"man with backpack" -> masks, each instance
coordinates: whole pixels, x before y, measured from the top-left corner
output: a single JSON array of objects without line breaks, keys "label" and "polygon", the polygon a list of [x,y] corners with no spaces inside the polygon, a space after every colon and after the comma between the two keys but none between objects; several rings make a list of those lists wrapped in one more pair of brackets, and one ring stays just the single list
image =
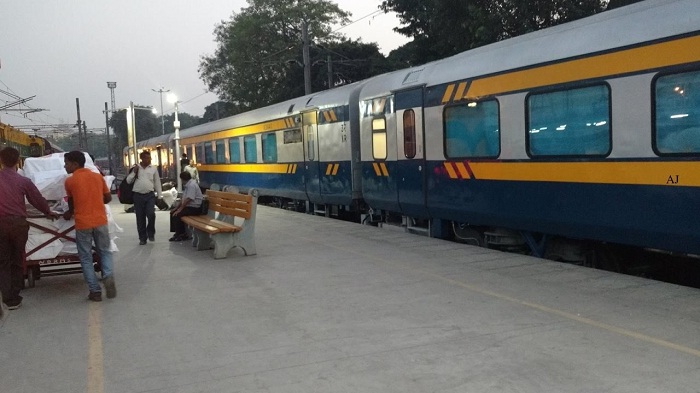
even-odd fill
[{"label": "man with backpack", "polygon": [[135,167],[133,171],[126,177],[125,181],[133,185],[133,201],[136,218],[140,245],[145,245],[147,239],[152,242],[155,241],[155,210],[156,198],[162,199],[162,186],[159,174],[157,168],[151,164],[151,155],[149,151],[142,151],[139,156],[141,160]]}]

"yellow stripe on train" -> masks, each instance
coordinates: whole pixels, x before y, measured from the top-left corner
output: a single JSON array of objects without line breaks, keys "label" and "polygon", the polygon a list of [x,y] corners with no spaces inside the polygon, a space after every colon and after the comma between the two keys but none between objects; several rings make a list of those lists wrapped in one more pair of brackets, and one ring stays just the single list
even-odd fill
[{"label": "yellow stripe on train", "polygon": [[292,173],[296,173],[296,164],[223,164],[211,165],[203,164],[197,168],[202,172],[222,172],[245,173],[280,173],[278,174]]},{"label": "yellow stripe on train", "polygon": [[700,47],[700,36],[687,38],[604,54],[552,64],[520,71],[509,72],[494,76],[473,79],[470,84],[463,82],[449,84],[446,88],[441,103],[456,102],[466,99],[473,99],[507,92],[523,90],[569,82],[631,73],[663,67],[700,61],[700,53],[687,49]]},{"label": "yellow stripe on train", "polygon": [[554,162],[548,163],[510,162],[479,162],[455,163],[445,162],[445,167],[450,177],[454,179],[469,179],[466,169],[467,164],[471,170],[475,179],[480,180],[560,182],[608,184],[651,185],[661,185],[691,187],[700,187],[700,162],[681,161],[675,162]]},{"label": "yellow stripe on train", "polygon": [[636,72],[674,65],[700,61],[700,52],[689,48],[700,48],[700,35],[636,48],[579,59],[567,61],[560,63],[473,80],[467,93],[463,97],[458,94],[454,96],[455,101],[465,98],[474,99],[504,92],[524,90],[536,87]]},{"label": "yellow stripe on train", "polygon": [[183,138],[181,143],[186,144],[190,144],[203,142],[246,135],[256,134],[261,132],[283,130],[288,128],[288,124],[287,119],[279,119],[253,125],[240,127],[211,133],[204,135],[188,138]]}]

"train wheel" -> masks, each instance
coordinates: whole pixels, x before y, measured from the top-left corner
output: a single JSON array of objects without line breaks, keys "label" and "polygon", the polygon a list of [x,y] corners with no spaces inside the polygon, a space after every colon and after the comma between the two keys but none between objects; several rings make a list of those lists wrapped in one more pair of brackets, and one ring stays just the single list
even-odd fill
[{"label": "train wheel", "polygon": [[468,244],[481,247],[485,246],[484,238],[482,234],[477,230],[465,224],[453,222],[452,224],[454,236],[456,241],[462,243]]},{"label": "train wheel", "polygon": [[586,255],[586,261],[585,265],[593,268],[610,271],[621,273],[625,273],[621,265],[619,256],[614,249],[605,245],[594,247],[594,250]]}]

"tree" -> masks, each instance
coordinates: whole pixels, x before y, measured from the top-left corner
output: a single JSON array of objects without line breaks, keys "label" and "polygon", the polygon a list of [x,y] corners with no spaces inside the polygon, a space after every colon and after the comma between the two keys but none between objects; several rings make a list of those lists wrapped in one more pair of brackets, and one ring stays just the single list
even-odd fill
[{"label": "tree", "polygon": [[235,104],[223,101],[218,101],[211,104],[205,108],[205,112],[202,118],[203,123],[214,121],[223,118],[235,115],[244,112],[241,108]]},{"label": "tree", "polygon": [[544,28],[571,21],[603,11],[606,0],[429,0],[384,0],[380,7],[384,12],[396,11],[402,24],[396,31],[414,40],[406,45],[410,50],[392,52],[390,59],[399,62],[409,61],[412,66],[447,57],[477,47]]},{"label": "tree", "polygon": [[643,0],[610,0],[606,10],[609,10],[625,6],[636,3],[641,1]]},{"label": "tree", "polygon": [[282,89],[289,85],[287,78],[296,73],[296,63],[302,52],[302,29],[304,24],[308,25],[309,36],[316,41],[330,40],[333,36],[331,25],[347,22],[349,14],[338,7],[334,2],[327,0],[248,0],[249,7],[241,9],[239,14],[234,13],[229,21],[225,21],[216,26],[214,33],[218,46],[214,54],[210,56],[203,56],[199,69],[201,79],[224,101],[234,103],[243,111],[264,106],[279,99],[283,95]]},{"label": "tree", "polygon": [[[202,118],[198,116],[193,116],[188,113],[184,112],[178,112],[178,119],[180,122],[180,128],[181,130],[189,128],[200,124],[204,122]],[[175,118],[174,113],[163,116],[164,120],[164,124],[165,134],[174,133],[174,120]],[[160,117],[156,120],[160,123]]]},{"label": "tree", "polygon": [[[142,141],[161,134],[161,124],[159,119],[152,112],[138,109],[133,112],[135,113],[136,137],[137,141]],[[127,146],[128,142],[127,132],[126,109],[113,112],[108,124],[113,128],[115,137],[117,138],[117,142],[115,148],[117,152],[121,155],[122,149]]]},{"label": "tree", "polygon": [[[87,136],[83,136],[83,145],[81,148],[77,131],[75,132],[61,137],[49,138],[49,142],[59,147],[65,151],[79,150],[87,152],[96,158],[107,157],[107,136],[104,132],[96,133],[92,131],[88,131]],[[114,139],[113,135],[110,135],[110,142],[114,144]]]},{"label": "tree", "polygon": [[[391,63],[382,55],[376,43],[369,44],[346,38],[341,38],[337,40],[330,40],[312,45],[310,52],[311,72],[312,78],[311,82],[313,91],[319,91],[363,80],[372,76],[395,70],[401,67]],[[279,95],[276,96],[274,102],[281,101],[304,95],[303,65],[300,58],[289,63],[289,76],[285,81]],[[329,70],[328,63],[330,57],[331,82],[329,87]]]}]

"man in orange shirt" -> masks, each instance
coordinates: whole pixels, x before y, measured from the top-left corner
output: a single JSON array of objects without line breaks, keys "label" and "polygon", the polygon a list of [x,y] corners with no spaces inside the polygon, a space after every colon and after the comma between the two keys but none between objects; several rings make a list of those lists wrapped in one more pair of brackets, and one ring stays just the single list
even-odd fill
[{"label": "man in orange shirt", "polygon": [[101,287],[97,279],[93,265],[92,247],[93,239],[100,258],[103,280],[108,298],[115,298],[116,290],[113,273],[113,264],[107,217],[104,204],[111,202],[111,194],[103,177],[99,174],[95,173],[84,167],[86,159],[83,152],[77,151],[72,151],[64,155],[64,166],[67,172],[72,175],[65,180],[65,187],[68,198],[69,209],[63,216],[67,220],[75,215],[76,240],[83,273],[90,292],[88,299],[94,301],[101,301]]}]

